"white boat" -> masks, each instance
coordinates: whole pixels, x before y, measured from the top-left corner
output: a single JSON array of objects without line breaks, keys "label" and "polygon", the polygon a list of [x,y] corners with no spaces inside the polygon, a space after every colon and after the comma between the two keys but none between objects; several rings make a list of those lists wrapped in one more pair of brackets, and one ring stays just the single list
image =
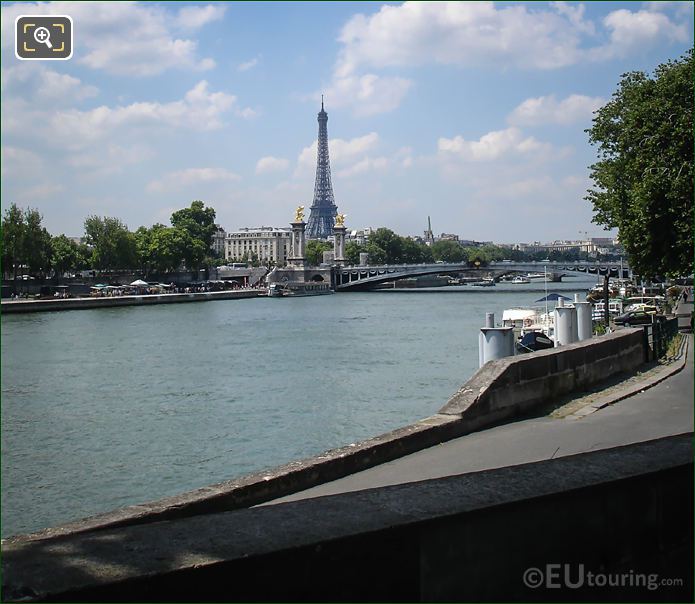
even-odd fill
[{"label": "white boat", "polygon": [[529,278],[520,275],[515,277],[511,280],[512,285],[513,284],[530,284],[531,282]]},{"label": "white boat", "polygon": [[268,297],[293,297],[310,296],[330,294],[334,293],[329,283],[319,282],[286,282],[282,283],[270,283],[268,290]]},{"label": "white boat", "polygon": [[[617,316],[623,313],[624,309],[623,304],[623,300],[620,298],[609,298],[609,315],[613,317]],[[593,302],[592,311],[592,320],[597,321],[602,321],[605,317],[605,305],[604,301]]]},{"label": "white boat", "polygon": [[545,313],[542,308],[524,307],[505,309],[502,316],[502,327],[513,327],[520,337],[531,331],[538,331],[543,333],[552,339],[554,335],[554,314],[552,311]]}]

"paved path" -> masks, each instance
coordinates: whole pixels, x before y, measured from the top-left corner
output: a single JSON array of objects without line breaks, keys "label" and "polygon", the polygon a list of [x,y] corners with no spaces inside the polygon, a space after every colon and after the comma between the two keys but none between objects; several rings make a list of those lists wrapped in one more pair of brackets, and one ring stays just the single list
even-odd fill
[{"label": "paved path", "polygon": [[[663,368],[650,373],[642,384],[627,380],[623,388],[638,392],[602,409],[594,397],[586,404],[586,409],[593,405],[592,411],[555,418],[547,417],[534,418],[504,425],[471,434],[337,480],[273,501],[269,504],[435,478],[537,461],[649,440],[693,431],[693,342],[690,336],[684,370],[664,379]],[[649,379],[661,382],[647,390],[638,390],[645,387]],[[618,397],[613,386],[613,400]],[[630,393],[626,390],[622,396]]]}]

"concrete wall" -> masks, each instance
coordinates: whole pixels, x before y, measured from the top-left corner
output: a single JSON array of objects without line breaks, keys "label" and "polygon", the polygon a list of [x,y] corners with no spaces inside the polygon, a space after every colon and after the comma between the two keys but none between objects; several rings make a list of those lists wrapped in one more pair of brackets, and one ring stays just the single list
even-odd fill
[{"label": "concrete wall", "polygon": [[[307,500],[45,540],[5,543],[2,556],[3,601],[405,601],[692,601],[693,486],[692,435],[688,434],[525,465]],[[679,584],[615,588],[588,586],[576,589],[532,589],[522,579],[529,568],[545,569],[545,564],[569,564],[575,581],[581,564],[590,572],[632,577],[642,573],[661,579],[676,580]]]},{"label": "concrete wall", "polygon": [[632,372],[644,362],[644,345],[642,329],[630,329],[585,341],[534,353],[505,358],[490,362],[480,368],[464,386],[455,394],[438,413],[460,416],[471,429],[479,429],[542,407],[571,392],[584,390],[620,372]]}]

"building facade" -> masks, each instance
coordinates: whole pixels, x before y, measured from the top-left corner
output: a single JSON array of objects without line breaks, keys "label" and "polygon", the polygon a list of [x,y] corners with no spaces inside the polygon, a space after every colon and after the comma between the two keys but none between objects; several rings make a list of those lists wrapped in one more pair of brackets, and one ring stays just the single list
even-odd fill
[{"label": "building facade", "polygon": [[219,225],[215,225],[216,229],[213,235],[211,244],[211,248],[215,255],[219,257],[223,257],[225,253],[225,249],[226,233],[225,229]]},{"label": "building facade", "polygon": [[244,228],[229,232],[226,236],[224,254],[225,260],[229,262],[258,261],[265,265],[269,263],[279,266],[284,266],[291,251],[291,229],[261,226],[257,228]]}]

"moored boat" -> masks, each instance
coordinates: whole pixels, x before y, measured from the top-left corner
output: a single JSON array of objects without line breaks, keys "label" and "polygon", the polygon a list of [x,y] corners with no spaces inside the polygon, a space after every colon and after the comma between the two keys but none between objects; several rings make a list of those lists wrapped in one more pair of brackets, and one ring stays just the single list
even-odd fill
[{"label": "moored boat", "polygon": [[282,283],[270,283],[268,290],[268,297],[290,297],[313,296],[318,295],[333,294],[334,292],[331,288],[329,283],[317,282],[286,282]]}]

